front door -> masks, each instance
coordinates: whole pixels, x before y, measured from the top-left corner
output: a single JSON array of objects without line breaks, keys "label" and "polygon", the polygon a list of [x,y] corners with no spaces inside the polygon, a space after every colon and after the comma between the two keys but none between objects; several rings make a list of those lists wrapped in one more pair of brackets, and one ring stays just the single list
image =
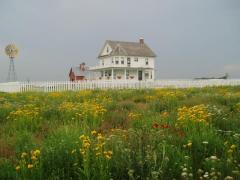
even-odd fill
[{"label": "front door", "polygon": [[141,81],[142,79],[142,71],[138,71],[138,80]]}]

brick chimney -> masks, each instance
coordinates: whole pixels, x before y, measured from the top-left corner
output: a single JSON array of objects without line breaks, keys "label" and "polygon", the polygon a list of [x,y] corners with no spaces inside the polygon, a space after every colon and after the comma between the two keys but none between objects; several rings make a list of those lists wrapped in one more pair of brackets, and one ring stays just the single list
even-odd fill
[{"label": "brick chimney", "polygon": [[140,45],[143,46],[144,44],[144,38],[140,38],[139,41]]},{"label": "brick chimney", "polygon": [[80,64],[80,69],[81,71],[85,71],[85,63],[81,63],[83,64]]}]

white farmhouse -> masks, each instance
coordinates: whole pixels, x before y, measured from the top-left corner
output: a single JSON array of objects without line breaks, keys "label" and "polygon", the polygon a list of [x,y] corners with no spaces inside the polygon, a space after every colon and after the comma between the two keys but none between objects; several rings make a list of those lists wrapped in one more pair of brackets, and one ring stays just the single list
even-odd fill
[{"label": "white farmhouse", "polygon": [[139,42],[129,42],[115,41],[107,40],[104,45],[98,57],[99,61],[99,66],[93,67],[92,66],[91,70],[99,74],[97,79],[104,80],[117,80],[142,81],[140,80],[149,81],[153,81],[154,79],[155,60],[156,56],[154,52],[149,48],[147,44],[144,43],[144,39],[140,38]]}]

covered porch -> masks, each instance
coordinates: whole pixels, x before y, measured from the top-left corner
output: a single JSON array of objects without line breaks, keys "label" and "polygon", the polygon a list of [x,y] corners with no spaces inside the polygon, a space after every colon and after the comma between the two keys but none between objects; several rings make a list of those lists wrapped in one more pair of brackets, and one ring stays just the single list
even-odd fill
[{"label": "covered porch", "polygon": [[150,81],[154,80],[154,70],[151,68],[117,68],[115,67],[111,68],[107,68],[95,69],[91,71],[98,72],[96,78],[98,80],[118,80],[141,81]]}]

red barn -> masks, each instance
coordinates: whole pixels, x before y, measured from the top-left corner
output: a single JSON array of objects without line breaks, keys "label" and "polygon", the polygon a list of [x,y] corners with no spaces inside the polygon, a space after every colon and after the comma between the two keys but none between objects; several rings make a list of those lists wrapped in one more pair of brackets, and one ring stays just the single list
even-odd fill
[{"label": "red barn", "polygon": [[69,74],[69,77],[70,81],[81,81],[89,79],[89,67],[85,66],[85,63],[80,64],[79,66],[75,67],[71,67]]}]

